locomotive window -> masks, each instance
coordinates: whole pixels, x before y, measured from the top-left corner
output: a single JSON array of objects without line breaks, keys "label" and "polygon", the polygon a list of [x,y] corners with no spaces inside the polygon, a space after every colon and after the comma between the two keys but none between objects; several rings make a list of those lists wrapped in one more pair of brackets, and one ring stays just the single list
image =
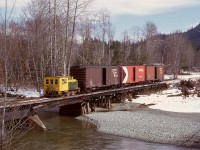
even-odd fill
[{"label": "locomotive window", "polygon": [[56,84],[58,84],[58,80],[56,78],[55,83]]},{"label": "locomotive window", "polygon": [[51,78],[50,83],[53,84],[53,79],[52,80]]},{"label": "locomotive window", "polygon": [[66,84],[67,83],[66,79],[62,79],[62,84]]},{"label": "locomotive window", "polygon": [[46,79],[46,84],[49,84],[49,79]]}]

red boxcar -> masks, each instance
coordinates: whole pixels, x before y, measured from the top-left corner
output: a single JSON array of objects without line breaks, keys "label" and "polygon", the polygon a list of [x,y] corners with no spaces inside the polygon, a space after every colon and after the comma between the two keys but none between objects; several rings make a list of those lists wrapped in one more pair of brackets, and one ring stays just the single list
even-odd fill
[{"label": "red boxcar", "polygon": [[124,84],[129,83],[134,83],[141,82],[145,81],[145,66],[122,66],[120,67],[121,77],[121,81],[122,85],[124,82]]},{"label": "red boxcar", "polygon": [[157,65],[156,68],[157,68],[156,71],[156,79],[162,81],[164,80],[164,66],[162,65]]},{"label": "red boxcar", "polygon": [[146,80],[148,81],[152,81],[157,80],[162,81],[163,80],[164,72],[164,66],[162,65],[152,65],[150,66],[146,66]]},{"label": "red boxcar", "polygon": [[135,73],[134,72],[135,77],[134,78],[134,82],[144,82],[145,80],[145,66],[133,66],[133,69]]},{"label": "red boxcar", "polygon": [[133,83],[133,66],[121,66],[120,69],[120,75],[121,83],[124,84],[129,83]]},{"label": "red boxcar", "polygon": [[146,66],[146,80],[148,81],[152,81],[156,79],[155,76],[156,78],[156,73],[154,72],[157,72],[155,66]]}]

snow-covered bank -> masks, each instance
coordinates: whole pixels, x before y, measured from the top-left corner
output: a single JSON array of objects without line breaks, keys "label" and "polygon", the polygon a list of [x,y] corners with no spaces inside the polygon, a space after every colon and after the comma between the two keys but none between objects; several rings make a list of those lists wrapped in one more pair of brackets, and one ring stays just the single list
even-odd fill
[{"label": "snow-covered bank", "polygon": [[[190,75],[179,75],[177,76],[177,80],[183,80],[196,79],[200,79],[200,73],[198,72],[190,72]],[[164,75],[164,79],[167,80],[173,80],[173,77],[175,76],[171,75]]]},{"label": "snow-covered bank", "polygon": [[165,111],[179,112],[192,113],[200,113],[200,98],[195,95],[190,95],[189,97],[177,96],[167,97],[174,94],[182,93],[181,92],[181,91],[176,88],[172,88],[155,94],[147,95],[138,95],[140,96],[136,99],[133,99],[132,102],[144,104],[156,104],[149,107],[149,108],[162,110]]},{"label": "snow-covered bank", "polygon": [[19,89],[16,91],[8,91],[9,94],[15,95],[19,95],[23,96],[27,98],[34,97],[39,97],[43,94],[39,92],[35,89],[29,89],[31,88],[27,89]]},{"label": "snow-covered bank", "polygon": [[[21,97],[28,98],[41,97],[43,94],[43,90],[39,91],[41,92],[37,91],[37,89],[33,86],[29,87],[17,87],[19,88],[14,87],[10,88],[12,87],[9,87],[7,93],[8,95],[6,96],[11,97]],[[4,91],[5,90],[3,86],[1,84],[0,87],[0,93],[1,95]]]},{"label": "snow-covered bank", "polygon": [[[43,96],[43,90],[42,88],[38,91],[35,85],[30,83],[26,83],[28,84],[12,85],[12,84],[7,87],[7,93],[8,99],[12,99],[12,97],[25,98],[37,98]],[[5,91],[4,85],[2,84],[0,84],[0,96],[4,96],[3,95]]]},{"label": "snow-covered bank", "polygon": [[179,145],[190,146],[200,146],[199,140],[200,140],[200,114],[190,114],[178,113],[166,112],[158,110],[146,109],[141,109],[143,110],[131,111],[132,112],[126,111],[120,111],[105,113],[98,113],[88,114],[84,116],[78,118],[89,121],[98,125],[98,131],[106,133],[111,134],[127,137],[153,142],[173,144]]},{"label": "snow-covered bank", "polygon": [[175,84],[181,80],[196,80],[200,79],[200,73],[192,73],[192,75],[179,75],[177,80],[175,80],[169,81],[172,86],[169,89],[149,95],[138,95],[140,96],[136,99],[133,99],[132,102],[146,104],[156,104],[149,107],[153,109],[157,109],[165,111],[177,112],[194,113],[200,113],[200,99],[196,94],[192,95],[194,94],[189,95],[189,97],[177,96],[172,96],[172,97],[169,95],[176,95],[182,92],[175,86],[173,85]]}]

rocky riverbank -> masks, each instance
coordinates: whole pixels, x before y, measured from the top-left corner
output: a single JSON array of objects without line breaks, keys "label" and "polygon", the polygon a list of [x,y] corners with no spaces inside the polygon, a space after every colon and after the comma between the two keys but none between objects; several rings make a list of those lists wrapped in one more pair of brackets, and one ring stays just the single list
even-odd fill
[{"label": "rocky riverbank", "polygon": [[143,109],[135,109],[128,111],[101,112],[89,114],[79,117],[79,119],[88,121],[97,125],[98,131],[110,134],[133,138],[151,142],[173,144],[200,148],[200,113],[182,113],[168,112],[146,108]]}]

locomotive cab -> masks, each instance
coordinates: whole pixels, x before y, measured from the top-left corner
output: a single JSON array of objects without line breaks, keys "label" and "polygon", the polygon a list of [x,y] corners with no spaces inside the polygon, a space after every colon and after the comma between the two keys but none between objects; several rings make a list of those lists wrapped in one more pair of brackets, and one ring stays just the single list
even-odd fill
[{"label": "locomotive cab", "polygon": [[64,95],[66,96],[73,95],[78,92],[79,92],[80,89],[78,87],[78,81],[71,76],[48,76],[50,77],[45,77],[44,80],[44,96],[51,97]]}]

